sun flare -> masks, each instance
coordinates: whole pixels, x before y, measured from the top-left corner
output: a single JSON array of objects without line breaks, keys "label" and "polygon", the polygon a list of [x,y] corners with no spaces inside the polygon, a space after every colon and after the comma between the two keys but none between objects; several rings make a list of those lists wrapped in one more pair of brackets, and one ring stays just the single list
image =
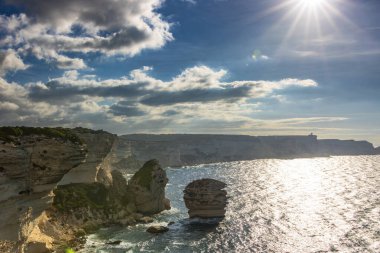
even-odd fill
[{"label": "sun flare", "polygon": [[321,6],[326,3],[326,0],[298,0],[301,5],[308,8],[316,8]]}]

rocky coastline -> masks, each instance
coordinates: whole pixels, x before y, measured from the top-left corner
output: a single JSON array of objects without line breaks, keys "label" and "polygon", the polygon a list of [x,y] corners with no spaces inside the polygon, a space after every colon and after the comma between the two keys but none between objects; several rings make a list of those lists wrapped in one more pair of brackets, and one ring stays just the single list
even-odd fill
[{"label": "rocky coastline", "polygon": [[[191,165],[205,163],[245,160],[261,158],[284,158],[309,157],[327,155],[360,155],[379,154],[380,150],[367,142],[328,140],[319,140],[314,136],[288,137],[217,136],[213,135],[149,135],[117,136],[101,130],[97,131],[81,128],[68,129],[60,128],[0,127],[0,252],[35,253],[64,252],[65,248],[79,248],[84,242],[86,235],[95,231],[100,227],[118,224],[124,226],[154,221],[150,216],[170,208],[170,202],[165,196],[165,189],[168,179],[163,167]],[[185,200],[190,210],[190,217],[223,216],[226,197],[221,184],[212,184],[206,203],[218,203],[211,205],[212,213],[205,211],[193,197],[195,187],[190,184],[187,190]],[[123,173],[135,173],[127,183]]]},{"label": "rocky coastline", "polygon": [[102,131],[96,131],[80,128],[73,129],[55,128],[0,128],[0,188],[1,192],[0,239],[0,252],[38,253],[63,252],[67,248],[79,248],[84,241],[84,236],[95,231],[100,227],[115,224],[126,226],[142,222],[149,222],[153,220],[147,216],[170,208],[170,201],[165,198],[165,186],[168,180],[165,172],[160,166],[157,160],[147,161],[133,177],[129,185],[120,171],[111,169],[110,158],[117,139],[115,135]]}]

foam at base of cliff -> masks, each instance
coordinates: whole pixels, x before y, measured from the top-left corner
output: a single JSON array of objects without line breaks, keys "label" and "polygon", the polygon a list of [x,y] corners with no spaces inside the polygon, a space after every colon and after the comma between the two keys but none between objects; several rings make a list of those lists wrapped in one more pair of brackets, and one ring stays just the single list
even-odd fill
[{"label": "foam at base of cliff", "polygon": [[[375,152],[372,144],[364,141],[318,140],[315,135],[303,136],[262,136],[232,135],[182,134],[163,134],[159,135],[143,134],[134,134],[128,135],[120,136],[118,142],[129,150],[125,154],[125,158],[133,156],[140,162],[152,159],[158,159],[163,166],[169,166],[173,167],[209,163],[270,158],[297,158],[336,155],[371,155]],[[119,159],[124,158],[121,155]]]}]

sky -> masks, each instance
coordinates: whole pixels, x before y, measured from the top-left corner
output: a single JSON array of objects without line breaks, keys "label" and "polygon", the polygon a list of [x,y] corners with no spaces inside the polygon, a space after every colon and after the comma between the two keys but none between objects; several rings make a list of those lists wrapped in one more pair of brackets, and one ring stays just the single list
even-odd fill
[{"label": "sky", "polygon": [[0,0],[0,125],[53,126],[74,127],[79,126],[109,131],[116,134],[137,133],[189,133],[275,135],[306,135],[312,132],[322,138],[368,140],[376,146],[380,144],[380,1],[376,0],[119,0],[49,0]]}]

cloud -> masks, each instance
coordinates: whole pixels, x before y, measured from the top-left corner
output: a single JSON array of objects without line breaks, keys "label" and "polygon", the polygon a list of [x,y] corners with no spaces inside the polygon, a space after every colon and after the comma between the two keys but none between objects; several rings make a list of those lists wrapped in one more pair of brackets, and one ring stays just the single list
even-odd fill
[{"label": "cloud", "polygon": [[195,0],[182,0],[180,1],[185,2],[193,5],[197,4],[197,1]]},{"label": "cloud", "polygon": [[185,70],[170,81],[163,81],[149,76],[147,72],[151,69],[147,67],[132,71],[128,77],[124,77],[120,79],[111,79],[99,81],[92,79],[78,78],[78,72],[74,71],[67,71],[62,77],[53,79],[46,83],[33,83],[27,85],[29,98],[34,101],[47,101],[58,104],[85,100],[87,97],[127,99],[145,105],[152,106],[171,105],[185,103],[206,103],[216,101],[223,101],[228,103],[235,102],[240,99],[249,98],[258,98],[267,96],[271,94],[275,91],[285,89],[289,87],[316,87],[317,83],[314,80],[284,79],[277,81],[253,81],[249,80],[245,81],[223,82],[222,80],[228,71],[224,70],[213,70],[205,66],[196,66]]},{"label": "cloud", "polygon": [[[48,125],[71,126],[80,125],[88,127],[109,129],[110,132],[116,129],[127,129],[131,131],[154,130],[171,131],[179,126],[199,127],[205,131],[217,125],[226,131],[236,132],[238,128],[245,129],[264,125],[261,120],[253,119],[253,114],[260,111],[265,100],[260,98],[271,98],[280,90],[302,88],[310,89],[318,85],[315,81],[307,79],[303,80],[289,78],[276,81],[255,80],[235,81],[224,81],[227,71],[222,69],[215,70],[205,66],[196,66],[184,70],[178,75],[167,81],[157,79],[149,75],[150,67],[144,67],[132,71],[126,76],[116,79],[110,79],[100,80],[93,77],[82,76],[77,70],[68,70],[60,77],[54,78],[45,83],[39,82],[29,83],[22,85],[14,82],[10,83],[0,78],[0,123],[4,125]],[[294,126],[303,122],[286,121],[280,122],[271,121],[274,125]],[[314,123],[327,120],[327,118],[314,119]]]},{"label": "cloud", "polygon": [[145,105],[156,106],[177,104],[181,103],[208,102],[222,100],[232,102],[236,99],[247,97],[251,88],[247,86],[241,86],[239,87],[232,87],[224,89],[214,89],[216,88],[208,89],[195,89],[171,92],[165,91],[154,94],[142,99],[140,102]]},{"label": "cloud", "polygon": [[110,107],[110,111],[113,115],[118,116],[122,116],[133,117],[146,115],[147,113],[140,109],[135,105],[130,105],[132,104],[128,101],[119,101],[118,103],[114,104]]},{"label": "cloud", "polygon": [[269,56],[262,54],[263,53],[259,50],[255,50],[251,56],[251,58],[255,61],[261,61],[261,60],[265,61],[270,59]]},{"label": "cloud", "polygon": [[0,102],[0,111],[14,111],[20,108],[19,107],[17,104],[16,104],[9,102]]},{"label": "cloud", "polygon": [[0,76],[4,76],[7,72],[12,71],[24,70],[28,68],[29,66],[25,64],[19,56],[14,50],[10,49],[5,51],[0,51]]},{"label": "cloud", "polygon": [[62,55],[57,55],[57,56],[53,58],[58,68],[63,69],[83,69],[87,68],[87,67],[83,60],[78,58],[70,58],[66,56]]},{"label": "cloud", "polygon": [[95,52],[109,56],[114,55],[132,56],[146,49],[156,49],[160,48],[173,39],[170,29],[170,25],[156,10],[162,4],[163,0],[147,0],[143,1],[129,0],[117,0],[105,2],[101,0],[78,0],[56,1],[34,0],[27,1],[15,0],[8,0],[7,3],[21,8],[25,13],[10,16],[0,15],[1,31],[4,35],[0,43],[0,47],[11,47],[26,54],[31,54],[41,59],[56,63],[58,68],[67,69],[81,69],[87,67],[83,59],[69,57],[66,53],[78,52],[84,54]]}]

